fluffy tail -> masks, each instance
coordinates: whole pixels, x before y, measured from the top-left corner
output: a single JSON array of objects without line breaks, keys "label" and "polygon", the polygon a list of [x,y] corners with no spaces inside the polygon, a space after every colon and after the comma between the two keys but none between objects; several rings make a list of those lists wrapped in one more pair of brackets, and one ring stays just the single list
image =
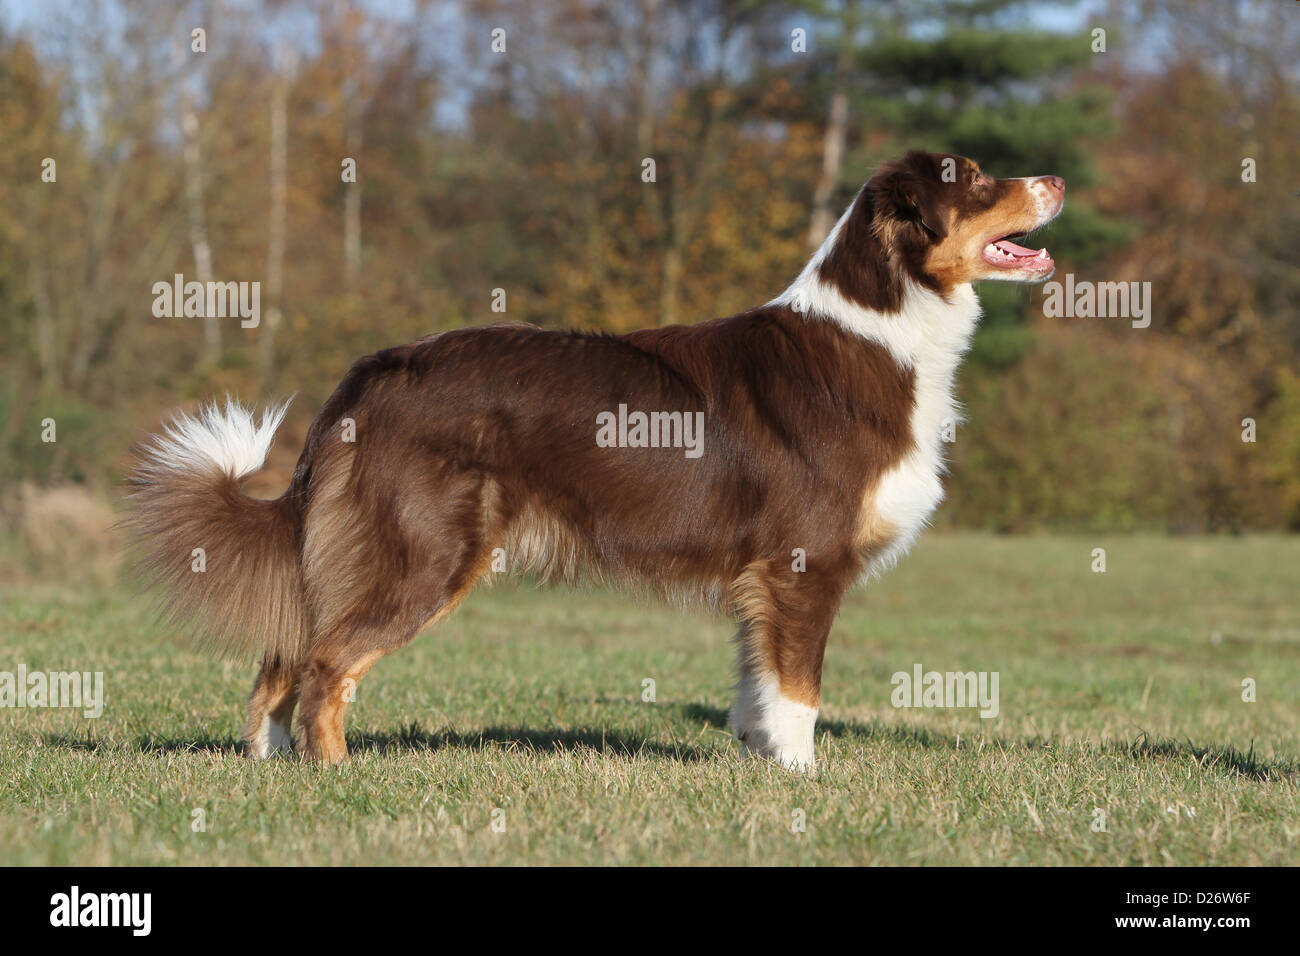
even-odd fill
[{"label": "fluffy tail", "polygon": [[254,499],[241,492],[241,481],[262,468],[275,433],[290,403],[265,411],[256,425],[251,411],[228,399],[224,410],[214,403],[203,407],[195,417],[179,413],[163,433],[144,442],[128,480],[131,511],[124,523],[137,540],[139,567],[162,588],[164,614],[174,621],[194,623],[202,643],[222,654],[244,658],[256,652],[291,664],[302,656],[309,638],[299,552],[302,517],[293,488],[274,501]]}]

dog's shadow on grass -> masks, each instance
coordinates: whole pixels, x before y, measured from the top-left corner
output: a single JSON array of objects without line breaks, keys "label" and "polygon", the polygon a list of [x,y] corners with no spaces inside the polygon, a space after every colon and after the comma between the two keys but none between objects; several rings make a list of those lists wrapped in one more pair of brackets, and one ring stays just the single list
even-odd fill
[{"label": "dog's shadow on grass", "polygon": [[[1255,752],[1253,743],[1246,753],[1233,746],[1200,746],[1189,740],[1155,739],[1144,731],[1131,741],[1105,741],[1097,749],[1102,754],[1123,757],[1135,761],[1163,761],[1192,759],[1204,770],[1230,777],[1245,777],[1261,781],[1294,780],[1300,775],[1300,760],[1267,760]],[[939,733],[923,727],[899,724],[889,724],[876,720],[867,723],[826,719],[819,719],[816,733],[839,738],[852,737],[867,741],[882,741],[896,746],[957,751],[958,745],[955,735]],[[1058,741],[1038,736],[1024,738],[984,737],[985,744],[1008,752],[1042,750],[1059,745]],[[725,727],[728,719],[727,710],[697,703],[683,706],[682,712],[688,718]]]},{"label": "dog's shadow on grass", "polygon": [[351,753],[449,749],[482,751],[497,747],[545,753],[569,752],[586,749],[628,758],[643,754],[689,763],[707,759],[714,751],[687,744],[663,744],[635,735],[597,730],[534,729],[523,727],[492,727],[462,732],[445,728],[434,731],[425,730],[415,723],[395,732],[364,732],[347,736]]},{"label": "dog's shadow on grass", "polygon": [[216,755],[237,755],[244,751],[244,744],[232,734],[215,734],[205,731],[183,735],[145,734],[137,737],[133,744],[125,745],[91,737],[48,733],[44,735],[44,745],[51,748],[94,753],[106,753],[114,751],[122,751],[149,754],[182,753],[208,753]]},{"label": "dog's shadow on grass", "polygon": [[[663,744],[639,735],[596,729],[539,729],[517,726],[499,726],[461,732],[448,728],[428,731],[416,723],[392,732],[355,732],[347,736],[351,754],[411,751],[518,749],[542,753],[572,752],[582,750],[628,758],[645,755],[692,764],[726,752],[726,747],[701,747],[684,743]],[[1189,740],[1155,739],[1143,732],[1133,741],[1106,741],[1098,746],[1099,753],[1139,761],[1157,762],[1194,760],[1202,769],[1229,777],[1245,777],[1261,781],[1294,780],[1300,775],[1300,760],[1268,760],[1255,752],[1253,744],[1246,753],[1230,745],[1200,746]],[[131,747],[68,734],[45,734],[45,745],[56,749],[102,752],[123,749],[145,754],[204,753],[223,756],[243,754],[245,746],[232,734],[199,733],[175,736],[144,734]],[[820,719],[817,734],[882,742],[898,747],[956,751],[959,747],[955,736],[912,725]],[[669,705],[687,719],[722,731],[728,726],[727,710],[694,701],[683,705]],[[1023,738],[983,736],[982,745],[1004,751],[1034,751],[1059,746],[1059,742],[1038,736]]]},{"label": "dog's shadow on grass", "polygon": [[[451,750],[483,751],[496,747],[544,753],[557,753],[584,750],[630,758],[641,754],[689,763],[701,761],[712,755],[713,751],[684,743],[664,744],[631,734],[593,730],[534,729],[523,727],[492,727],[463,732],[448,729],[426,730],[417,723],[393,732],[356,732],[346,735],[350,754]],[[102,754],[118,750],[148,754],[186,753],[237,756],[247,752],[244,743],[233,735],[201,732],[187,735],[144,734],[126,746],[92,738],[62,734],[45,734],[46,747]]]}]

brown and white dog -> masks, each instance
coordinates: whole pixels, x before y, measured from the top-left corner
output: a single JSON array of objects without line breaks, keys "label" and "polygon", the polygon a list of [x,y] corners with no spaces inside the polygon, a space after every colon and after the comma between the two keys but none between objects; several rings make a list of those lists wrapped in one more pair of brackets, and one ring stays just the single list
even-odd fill
[{"label": "brown and white dog", "polygon": [[[598,579],[696,601],[733,616],[739,624],[739,687],[731,722],[742,745],[792,768],[812,770],[824,646],[844,593],[854,582],[888,567],[908,549],[942,498],[942,428],[956,413],[952,381],[980,315],[972,283],[981,280],[1041,281],[1054,271],[1053,259],[1009,240],[1047,224],[1064,206],[1064,181],[1054,176],[997,180],[962,157],[913,151],[872,176],[791,287],[765,305],[729,318],[618,335],[549,331],[518,324],[469,328],[438,334],[358,360],[315,418],[287,492],[274,501],[249,498],[239,484],[262,466],[285,407],[265,412],[259,424],[237,404],[181,416],[144,446],[132,476],[132,526],[143,548],[142,562],[165,587],[169,605],[227,651],[256,651],[262,659],[244,734],[254,756],[292,749],[290,718],[300,702],[301,753],[331,763],[347,758],[343,719],[348,689],[378,660],[446,616],[500,561],[546,580]],[[193,570],[197,548],[203,548],[205,571]]]}]

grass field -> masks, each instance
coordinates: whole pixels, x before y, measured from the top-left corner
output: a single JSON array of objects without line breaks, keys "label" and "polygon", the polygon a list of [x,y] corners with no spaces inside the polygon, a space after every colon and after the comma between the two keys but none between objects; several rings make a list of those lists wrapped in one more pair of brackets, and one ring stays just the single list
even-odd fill
[{"label": "grass field", "polygon": [[[348,723],[352,762],[340,769],[242,758],[236,739],[252,670],[205,659],[151,620],[147,602],[125,587],[26,584],[0,588],[0,669],[104,671],[107,689],[104,716],[92,721],[71,710],[0,709],[0,860],[20,864],[702,864],[1296,864],[1300,858],[1300,539],[1014,538],[932,534],[885,580],[851,597],[834,630],[827,660],[816,779],[795,777],[762,762],[740,760],[725,728],[732,660],[729,625],[603,593],[576,593],[507,585],[480,591],[451,620],[380,664],[360,686]],[[987,721],[972,710],[893,708],[890,675],[919,663],[927,670],[998,671],[1001,714]],[[1094,547],[1106,548],[1107,573],[1090,571]],[[1257,681],[1257,701],[1242,701],[1242,679]],[[656,702],[642,702],[644,679],[655,680]]]}]

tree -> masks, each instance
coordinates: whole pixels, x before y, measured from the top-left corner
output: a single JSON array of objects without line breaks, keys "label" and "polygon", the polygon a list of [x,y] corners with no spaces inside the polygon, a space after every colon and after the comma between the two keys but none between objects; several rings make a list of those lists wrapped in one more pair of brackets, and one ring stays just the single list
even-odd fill
[{"label": "tree", "polygon": [[[1092,152],[1112,128],[1109,93],[1089,71],[1094,58],[1088,34],[1026,28],[1028,4],[1023,0],[964,0],[888,3],[872,7],[870,16],[858,22],[851,0],[838,7],[813,7],[824,19],[823,42],[848,53],[851,63],[847,112],[853,117],[839,191],[840,209],[880,161],[913,146],[973,157],[988,173],[1002,177],[1053,173],[1065,177],[1072,191],[1064,213],[1050,228],[1054,243],[1068,252],[1068,267],[1078,269],[1130,236],[1129,227],[1120,218],[1103,216],[1079,193],[1096,182]],[[1018,360],[1030,342],[1023,290],[1007,285],[988,285],[981,292],[984,317],[975,341],[974,360],[996,368]],[[813,84],[825,73],[825,62],[803,67]],[[814,206],[818,230],[827,218],[820,206]],[[834,96],[827,130],[836,125]]]}]

